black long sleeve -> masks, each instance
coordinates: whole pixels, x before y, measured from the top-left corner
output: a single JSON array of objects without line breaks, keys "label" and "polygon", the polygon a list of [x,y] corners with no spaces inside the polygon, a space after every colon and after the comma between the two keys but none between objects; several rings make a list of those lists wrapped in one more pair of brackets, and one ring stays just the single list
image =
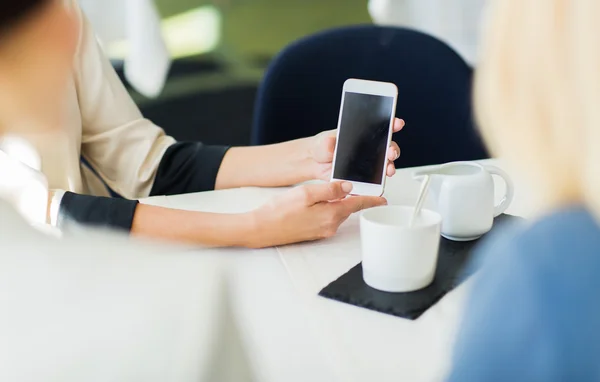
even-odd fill
[{"label": "black long sleeve", "polygon": [[[161,195],[169,195],[214,190],[218,172],[225,154],[229,148],[225,146],[211,146],[196,142],[179,142],[168,148],[160,162],[150,196]],[[130,232],[138,201],[119,198],[102,197],[83,195],[67,192],[63,197],[61,202],[58,223],[59,227],[63,228],[70,222],[75,222],[80,224],[113,229]]]},{"label": "black long sleeve", "polygon": [[214,190],[215,186],[217,175],[223,159],[229,147],[225,146],[215,146],[207,145],[197,142],[178,142],[167,149],[160,163],[154,183],[150,193],[151,196],[160,195],[169,195],[198,192]]},{"label": "black long sleeve", "polygon": [[76,194],[67,191],[62,198],[58,220],[58,224],[59,228],[64,228],[73,222],[85,225],[114,229],[129,232],[131,229],[136,208],[138,204],[138,200],[129,200],[120,198],[102,197]]}]

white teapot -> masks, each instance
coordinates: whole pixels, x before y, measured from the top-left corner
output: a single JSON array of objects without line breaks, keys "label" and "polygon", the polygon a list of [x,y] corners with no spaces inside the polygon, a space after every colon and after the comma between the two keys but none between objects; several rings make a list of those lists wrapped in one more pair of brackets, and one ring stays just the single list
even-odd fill
[{"label": "white teapot", "polygon": [[[452,162],[429,169],[416,172],[414,175],[415,179],[421,179],[425,176],[431,176],[429,187],[437,203],[436,209],[442,215],[442,222],[441,233],[445,238],[456,241],[467,241],[474,240],[491,230],[494,218],[506,211],[513,199],[514,193],[514,186],[506,172],[494,166],[482,165],[472,162]],[[491,175],[496,175],[502,178],[506,184],[506,193],[498,205],[494,205],[495,195],[494,181]]]}]

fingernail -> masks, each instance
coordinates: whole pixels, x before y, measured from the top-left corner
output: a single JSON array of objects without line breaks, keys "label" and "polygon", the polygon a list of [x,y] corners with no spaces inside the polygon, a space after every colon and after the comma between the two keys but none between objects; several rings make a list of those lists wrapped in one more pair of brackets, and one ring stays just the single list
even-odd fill
[{"label": "fingernail", "polygon": [[351,192],[353,188],[353,185],[349,182],[343,182],[341,186],[343,191],[347,193]]},{"label": "fingernail", "polygon": [[398,159],[400,155],[400,154],[396,149],[395,151],[395,159]]}]

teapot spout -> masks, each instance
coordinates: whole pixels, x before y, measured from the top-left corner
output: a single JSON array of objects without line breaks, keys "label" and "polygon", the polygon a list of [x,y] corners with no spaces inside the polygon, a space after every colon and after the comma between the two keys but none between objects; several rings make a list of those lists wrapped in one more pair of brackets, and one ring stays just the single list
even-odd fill
[{"label": "teapot spout", "polygon": [[428,183],[428,187],[432,194],[432,196],[436,201],[440,190],[445,176],[439,174],[440,166],[436,166],[425,169],[419,170],[413,173],[413,179],[420,182],[424,182],[426,177],[430,179]]},{"label": "teapot spout", "polygon": [[439,166],[434,166],[436,167],[419,170],[413,173],[413,179],[418,180],[419,180],[425,176],[431,176],[439,174]]}]

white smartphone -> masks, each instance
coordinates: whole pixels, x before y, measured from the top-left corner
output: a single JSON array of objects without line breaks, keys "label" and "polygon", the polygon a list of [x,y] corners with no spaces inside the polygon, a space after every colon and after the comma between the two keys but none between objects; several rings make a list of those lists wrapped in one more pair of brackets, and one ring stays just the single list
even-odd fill
[{"label": "white smartphone", "polygon": [[387,153],[392,137],[398,90],[396,86],[392,83],[379,82],[355,79],[348,79],[344,84],[338,123],[336,147],[333,162],[332,181],[350,181],[353,185],[352,194],[356,195],[379,196],[383,195],[386,176]]}]

